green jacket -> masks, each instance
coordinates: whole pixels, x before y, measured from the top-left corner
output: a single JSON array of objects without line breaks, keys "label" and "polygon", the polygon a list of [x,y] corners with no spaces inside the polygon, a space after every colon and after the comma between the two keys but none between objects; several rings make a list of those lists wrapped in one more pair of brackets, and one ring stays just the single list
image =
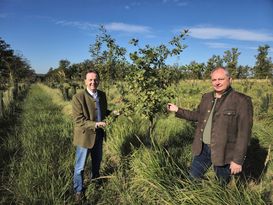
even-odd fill
[{"label": "green jacket", "polygon": [[[217,166],[222,166],[233,161],[238,164],[242,165],[244,161],[249,141],[251,136],[251,132],[253,121],[253,108],[251,98],[241,93],[235,91],[230,87],[222,97],[217,100],[212,117],[211,138],[211,159],[213,164]],[[203,132],[214,102],[214,91],[203,95],[197,110],[193,111],[179,108],[175,115],[178,117],[197,122],[192,149],[193,155],[200,155],[202,148],[202,142]]]},{"label": "green jacket", "polygon": [[[87,148],[91,148],[94,146],[96,135],[96,130],[95,126],[96,120],[96,102],[93,98],[87,91],[88,90],[84,90],[74,95],[72,99],[72,110],[74,126],[74,132],[73,143],[75,146],[79,146]],[[100,104],[102,121],[104,120],[107,114],[107,101],[105,93],[97,89]]]}]

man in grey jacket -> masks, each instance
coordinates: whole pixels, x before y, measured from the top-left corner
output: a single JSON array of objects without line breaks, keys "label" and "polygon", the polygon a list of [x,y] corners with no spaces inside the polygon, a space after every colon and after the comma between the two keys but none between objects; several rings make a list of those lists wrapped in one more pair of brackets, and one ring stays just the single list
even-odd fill
[{"label": "man in grey jacket", "polygon": [[239,173],[242,171],[242,167],[246,154],[248,144],[250,139],[253,120],[253,108],[251,98],[241,93],[235,91],[231,86],[231,82],[232,80],[228,71],[222,67],[218,67],[211,72],[211,80],[214,91],[203,95],[197,110],[192,111],[181,108],[171,103],[168,103],[168,110],[175,113],[176,117],[192,121],[197,122],[192,148],[193,155],[194,155],[190,171],[190,176],[195,179],[201,179],[212,164],[217,177],[222,185],[226,185],[230,180],[231,175]]}]

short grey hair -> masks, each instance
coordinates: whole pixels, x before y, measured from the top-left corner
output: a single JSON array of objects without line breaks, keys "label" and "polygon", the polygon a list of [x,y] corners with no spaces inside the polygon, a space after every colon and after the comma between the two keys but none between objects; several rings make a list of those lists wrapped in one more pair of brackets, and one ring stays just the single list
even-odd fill
[{"label": "short grey hair", "polygon": [[216,71],[222,69],[224,70],[225,74],[227,77],[231,77],[229,72],[227,68],[225,67],[220,67],[222,66],[218,67],[217,67],[212,70],[210,74],[211,75]]}]

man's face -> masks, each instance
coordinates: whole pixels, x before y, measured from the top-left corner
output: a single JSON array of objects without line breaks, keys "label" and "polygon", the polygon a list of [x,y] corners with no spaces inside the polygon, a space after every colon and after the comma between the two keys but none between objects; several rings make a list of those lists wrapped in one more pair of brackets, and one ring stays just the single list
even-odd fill
[{"label": "man's face", "polygon": [[215,92],[220,94],[224,93],[226,89],[230,86],[231,82],[231,78],[227,76],[224,69],[219,69],[215,71],[211,74],[211,79],[212,85],[215,91]]},{"label": "man's face", "polygon": [[99,84],[99,80],[97,74],[92,72],[93,73],[87,73],[86,75],[85,84],[87,88],[93,92],[97,92],[96,91]]}]

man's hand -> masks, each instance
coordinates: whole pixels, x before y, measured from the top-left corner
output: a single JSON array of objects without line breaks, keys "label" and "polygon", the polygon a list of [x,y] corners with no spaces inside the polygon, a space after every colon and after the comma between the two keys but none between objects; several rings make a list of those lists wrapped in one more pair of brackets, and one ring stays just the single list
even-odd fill
[{"label": "man's hand", "polygon": [[178,106],[174,105],[176,104],[168,103],[167,106],[167,110],[173,112],[177,112],[178,110]]},{"label": "man's hand", "polygon": [[232,161],[231,160],[230,167],[231,174],[237,174],[241,172],[242,170],[242,165],[240,165]]},{"label": "man's hand", "polygon": [[105,127],[107,125],[106,122],[96,122],[95,128],[96,126],[96,128]]}]

